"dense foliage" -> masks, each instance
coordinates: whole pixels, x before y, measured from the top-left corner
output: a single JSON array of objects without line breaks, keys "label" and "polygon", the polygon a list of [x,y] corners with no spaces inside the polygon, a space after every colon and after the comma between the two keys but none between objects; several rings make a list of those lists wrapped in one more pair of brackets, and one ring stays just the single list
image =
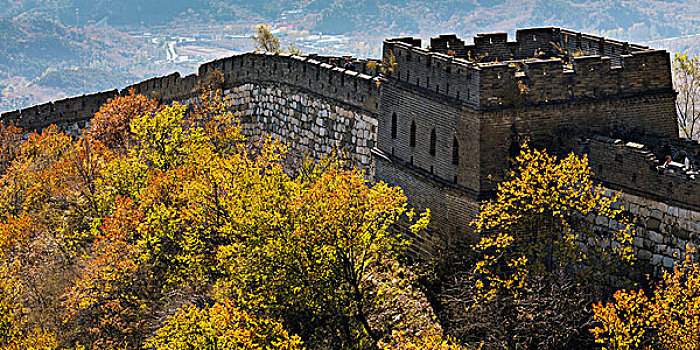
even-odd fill
[{"label": "dense foliage", "polygon": [[613,301],[605,304],[599,303],[594,306],[595,318],[600,325],[592,330],[598,342],[604,344],[606,349],[615,350],[638,349],[651,349],[684,350],[699,349],[700,342],[700,263],[692,258],[693,250],[688,250],[684,259],[677,264],[673,272],[664,272],[663,278],[651,292],[629,290],[622,290],[615,293]]},{"label": "dense foliage", "polygon": [[[499,184],[496,198],[483,204],[478,217],[471,223],[481,238],[472,248],[473,254],[461,268],[450,276],[442,294],[444,323],[449,331],[461,340],[471,343],[484,343],[485,348],[586,349],[593,345],[593,339],[587,331],[593,324],[591,304],[606,295],[613,286],[608,283],[611,276],[617,276],[617,283],[624,283],[633,261],[632,239],[633,229],[622,214],[622,208],[615,206],[617,198],[606,196],[604,188],[593,183],[586,158],[571,154],[562,159],[529,147],[526,142],[513,163],[505,180]],[[610,232],[607,227],[596,229],[593,219],[597,216],[614,223],[608,226],[618,228]]]},{"label": "dense foliage", "polygon": [[3,349],[30,348],[118,349],[150,347],[155,349],[224,348],[228,349],[281,348],[331,348],[373,349],[380,343],[397,347],[395,333],[417,337],[428,331],[436,345],[445,343],[432,310],[417,286],[415,274],[400,259],[406,241],[391,227],[400,219],[412,224],[412,231],[426,227],[429,214],[413,215],[401,190],[379,183],[370,186],[359,171],[345,169],[337,160],[308,164],[294,173],[285,172],[285,146],[267,138],[254,145],[243,138],[235,116],[227,110],[227,102],[214,93],[204,93],[196,106],[160,106],[153,101],[135,94],[116,98],[99,110],[90,129],[75,140],[52,126],[21,141],[19,129],[2,127],[3,171],[0,181],[0,243],[3,260],[0,264],[0,344]]},{"label": "dense foliage", "polygon": [[[299,169],[287,169],[285,145],[266,137],[255,143],[245,139],[227,100],[215,92],[204,92],[192,106],[160,106],[156,101],[133,93],[115,98],[101,108],[82,137],[71,137],[54,126],[29,135],[12,126],[0,126],[0,349],[325,349],[444,350],[521,348],[582,349],[593,347],[595,339],[614,350],[637,347],[681,349],[698,347],[698,263],[688,259],[653,290],[612,293],[618,288],[634,289],[632,227],[613,198],[592,181],[586,158],[572,155],[560,159],[524,145],[493,200],[485,202],[473,225],[481,240],[461,253],[468,258],[441,263],[452,270],[410,265],[403,253],[408,242],[398,228],[407,226],[415,233],[426,228],[430,214],[411,211],[401,190],[382,183],[369,184],[362,173],[335,159],[307,163]],[[596,218],[605,220],[605,228],[595,227]]]}]

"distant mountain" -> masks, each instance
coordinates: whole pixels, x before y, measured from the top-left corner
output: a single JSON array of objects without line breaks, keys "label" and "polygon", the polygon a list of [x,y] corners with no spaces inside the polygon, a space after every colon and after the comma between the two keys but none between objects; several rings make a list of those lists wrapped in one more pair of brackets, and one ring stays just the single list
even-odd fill
[{"label": "distant mountain", "polygon": [[306,7],[311,11],[318,11],[321,18],[317,29],[330,33],[370,30],[374,28],[390,29],[394,32],[436,33],[449,31],[459,33],[472,33],[496,30],[512,30],[516,28],[538,26],[558,26],[590,32],[615,34],[622,39],[647,41],[660,38],[700,32],[700,0],[640,0],[630,1],[608,0],[492,0],[486,1],[464,0],[446,0],[442,1],[410,0],[381,1],[373,0],[315,0]]},{"label": "distant mountain", "polygon": [[[271,23],[286,43],[306,39],[309,52],[376,55],[384,37],[409,35],[427,37],[450,32],[467,39],[475,33],[502,31],[512,32],[517,28],[540,26],[556,26],[672,50],[700,51],[700,0],[276,0],[0,0],[0,110],[31,104],[55,97],[56,91],[62,94],[90,92],[103,87],[104,83],[123,85],[134,80],[171,71],[190,69],[205,59],[201,52],[233,52],[249,50],[253,45],[246,45],[252,26],[261,23]],[[173,40],[187,41],[180,54],[186,64],[167,59],[166,49]],[[316,45],[308,34],[344,34],[340,44]],[[35,95],[27,99],[27,91]]]},{"label": "distant mountain", "polygon": [[175,21],[196,19],[203,20],[233,20],[258,16],[262,19],[275,20],[286,11],[298,10],[316,18],[312,29],[331,34],[366,31],[419,32],[474,32],[495,28],[510,30],[514,28],[538,25],[552,25],[588,31],[609,32],[626,37],[648,40],[700,32],[700,2],[696,0],[481,0],[280,0],[148,0],[0,0],[0,18],[56,19],[65,25],[73,26],[105,20],[110,25],[133,27],[155,25]]},{"label": "distant mountain", "polygon": [[30,79],[40,76],[46,69],[46,67],[73,63],[76,58],[85,54],[85,49],[78,44],[86,39],[75,31],[50,21],[42,20],[19,21],[8,19],[0,19],[0,74],[9,74],[20,75]]}]

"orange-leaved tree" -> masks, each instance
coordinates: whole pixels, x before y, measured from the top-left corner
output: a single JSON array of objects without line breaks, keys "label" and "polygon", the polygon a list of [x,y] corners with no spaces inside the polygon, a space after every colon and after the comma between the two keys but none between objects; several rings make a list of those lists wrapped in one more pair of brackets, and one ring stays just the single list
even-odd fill
[{"label": "orange-leaved tree", "polygon": [[207,305],[236,299],[236,307],[258,319],[275,319],[311,347],[371,348],[398,328],[416,334],[429,326],[440,331],[427,302],[415,288],[415,277],[398,262],[405,243],[401,236],[389,228],[403,216],[418,230],[427,224],[427,215],[413,217],[400,190],[383,184],[369,184],[360,171],[346,169],[331,161],[308,165],[292,177],[285,169],[286,146],[268,137],[252,145],[242,136],[236,119],[219,93],[207,93],[187,115],[185,107],[175,104],[130,119],[130,142],[100,169],[94,183],[98,187],[99,219],[92,222],[89,243],[77,264],[78,272],[64,295],[65,322],[58,336],[62,346],[83,344],[89,348],[138,348],[174,311],[187,304]]},{"label": "orange-leaved tree", "polygon": [[616,350],[640,349],[688,350],[700,348],[700,263],[692,257],[692,250],[688,249],[684,259],[677,262],[673,272],[665,271],[662,279],[651,292],[621,290],[615,293],[613,302],[594,305],[595,319],[599,325],[591,331],[595,334],[597,342],[604,344],[605,349]]},{"label": "orange-leaved tree", "polygon": [[133,88],[129,90],[129,94],[124,96],[117,96],[107,101],[107,103],[101,106],[99,110],[92,119],[90,127],[87,131],[96,139],[101,141],[110,148],[117,150],[123,150],[130,145],[133,136],[130,129],[131,121],[135,118],[144,115],[150,115],[157,111],[159,107],[158,101],[135,93]]}]

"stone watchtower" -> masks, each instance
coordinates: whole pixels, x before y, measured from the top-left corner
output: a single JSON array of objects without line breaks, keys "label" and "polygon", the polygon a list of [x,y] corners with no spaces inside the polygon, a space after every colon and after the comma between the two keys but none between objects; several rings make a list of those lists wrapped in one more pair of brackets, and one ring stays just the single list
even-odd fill
[{"label": "stone watchtower", "polygon": [[420,39],[410,38],[389,39],[384,42],[383,57],[385,62],[397,62],[383,83],[378,114],[377,157],[377,178],[403,188],[413,206],[433,209],[435,225],[441,231],[462,236],[469,231],[468,221],[476,215],[479,201],[492,196],[495,185],[488,175],[500,176],[508,166],[508,157],[517,153],[520,139],[527,137],[538,147],[544,147],[553,152],[568,152],[566,139],[573,132],[579,135],[604,135],[608,137],[623,138],[651,134],[677,137],[678,131],[675,116],[675,93],[672,86],[669,54],[663,51],[557,28],[518,29],[515,41],[508,41],[505,33],[476,35],[472,46],[452,35],[444,35],[431,39],[429,48],[422,48]]}]

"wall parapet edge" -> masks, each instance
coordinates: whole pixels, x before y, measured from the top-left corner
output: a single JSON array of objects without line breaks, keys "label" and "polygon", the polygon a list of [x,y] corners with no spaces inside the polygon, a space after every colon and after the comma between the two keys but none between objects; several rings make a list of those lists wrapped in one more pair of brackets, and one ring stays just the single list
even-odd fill
[{"label": "wall parapet edge", "polygon": [[[130,85],[120,90],[112,90],[58,100],[23,109],[1,113],[0,120],[13,123],[28,130],[39,130],[52,124],[81,122],[88,121],[108,99],[117,96],[123,96],[132,91],[154,98],[163,103],[170,103],[176,101],[186,101],[195,96],[200,85],[211,84],[215,88],[224,88],[250,82],[260,82],[273,81],[278,83],[291,85],[355,106],[360,106],[374,113],[378,110],[379,96],[378,72],[367,68],[364,61],[357,61],[352,62],[360,71],[338,67],[334,65],[316,60],[308,56],[297,56],[256,52],[241,54],[202,64],[197,73],[183,76],[176,72],[165,76],[155,77]],[[224,82],[213,81],[210,73],[216,70],[224,74]]]}]

